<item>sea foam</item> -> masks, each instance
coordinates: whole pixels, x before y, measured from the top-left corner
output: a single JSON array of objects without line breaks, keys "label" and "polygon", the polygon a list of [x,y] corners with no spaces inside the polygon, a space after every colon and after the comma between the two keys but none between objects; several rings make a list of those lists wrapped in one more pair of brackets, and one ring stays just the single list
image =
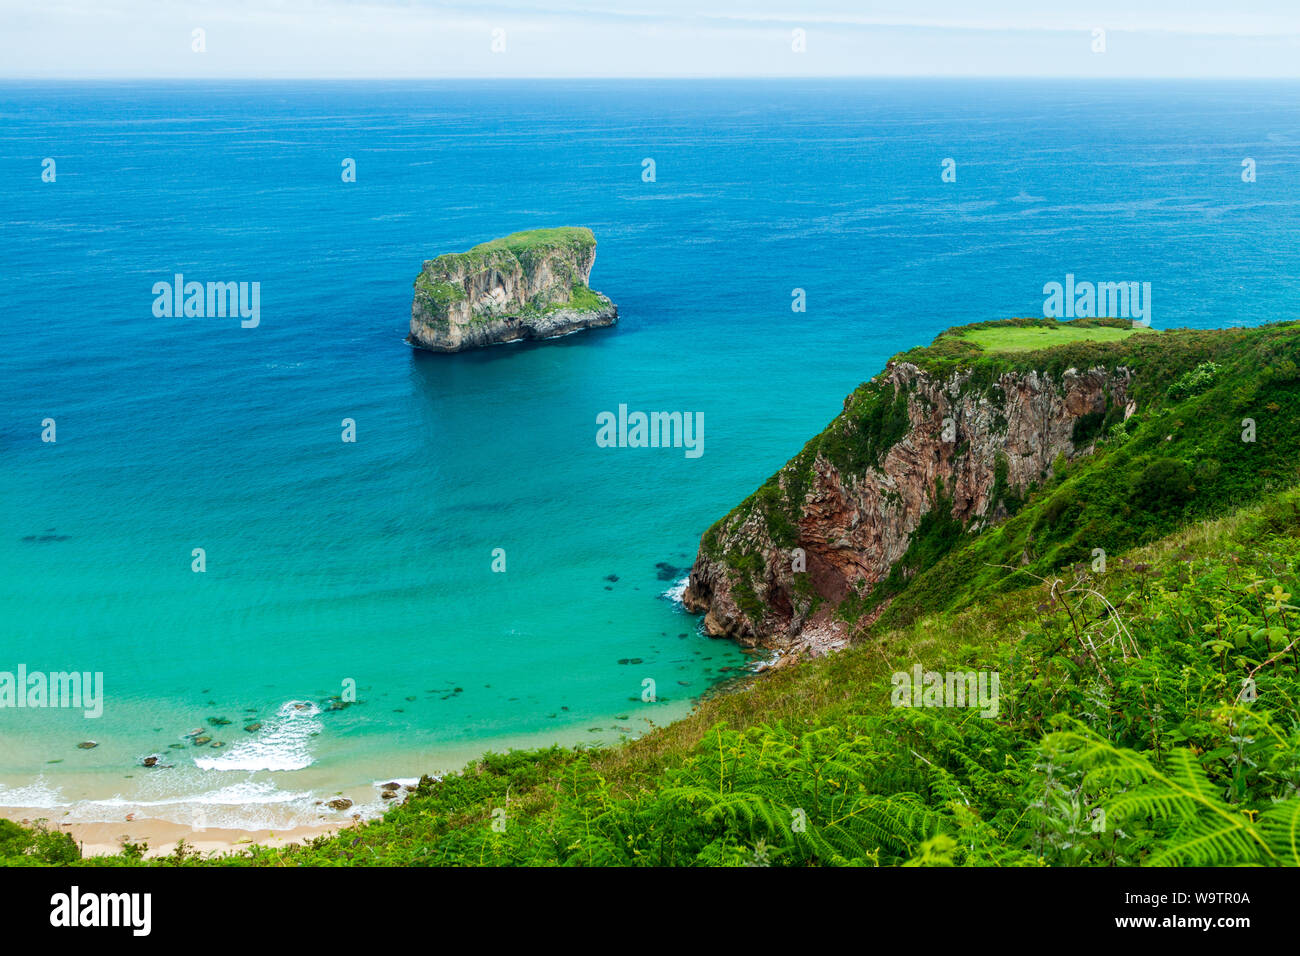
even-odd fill
[{"label": "sea foam", "polygon": [[276,717],[268,720],[252,739],[241,741],[215,756],[195,757],[195,767],[206,770],[283,771],[304,769],[314,762],[309,746],[311,739],[323,730],[319,708],[309,701],[289,701],[280,707]]},{"label": "sea foam", "polygon": [[661,594],[661,597],[667,599],[680,608],[684,609],[683,600],[684,594],[689,582],[689,574],[674,582],[670,587]]}]

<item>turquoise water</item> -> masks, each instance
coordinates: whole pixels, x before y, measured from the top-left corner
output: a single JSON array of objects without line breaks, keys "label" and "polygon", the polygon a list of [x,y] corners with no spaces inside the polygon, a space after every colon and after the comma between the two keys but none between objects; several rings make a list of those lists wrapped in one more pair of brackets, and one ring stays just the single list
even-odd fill
[{"label": "turquoise water", "polygon": [[[113,820],[136,807],[173,819],[280,825],[316,819],[315,798],[340,790],[369,794],[370,783],[455,766],[487,746],[619,739],[686,713],[694,699],[752,662],[729,643],[710,641],[672,598],[703,531],[794,453],[889,356],[959,322],[1042,313],[1042,285],[1065,277],[1152,282],[1154,326],[1250,324],[1293,316],[1300,289],[1298,88],[1293,85],[716,82],[0,85],[0,355],[0,669],[103,671],[107,700],[98,721],[70,711],[0,709],[0,804]],[[565,224],[591,226],[600,244],[591,283],[620,305],[620,325],[555,341],[452,356],[417,354],[404,345],[413,279],[423,259],[515,230]],[[251,330],[228,318],[154,318],[152,286],[178,273],[197,281],[260,281],[261,325]],[[597,447],[596,415],[619,408],[703,413],[705,452]],[[361,703],[338,712],[315,710],[353,679]],[[228,746],[193,748],[182,735],[200,726]],[[941,159],[958,160],[958,182],[941,183]],[[1258,182],[1240,181],[1242,157],[1258,161]],[[340,182],[342,159],[356,159],[357,183]],[[790,311],[792,289],[807,290],[807,313]],[[40,441],[42,419],[56,419],[57,443]],[[342,419],[357,421],[357,443],[340,441]],[[192,549],[205,548],[207,572],[191,572]],[[56,159],[57,181],[40,181],[43,158]],[[641,181],[645,157],[656,159],[657,182]],[[491,570],[495,548],[506,550],[506,573]],[[168,770],[137,766],[157,753]]]}]

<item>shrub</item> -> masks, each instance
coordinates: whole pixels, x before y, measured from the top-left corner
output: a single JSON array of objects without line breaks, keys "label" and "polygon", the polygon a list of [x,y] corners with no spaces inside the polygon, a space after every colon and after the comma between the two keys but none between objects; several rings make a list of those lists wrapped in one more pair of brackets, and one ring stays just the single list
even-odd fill
[{"label": "shrub", "polygon": [[1193,491],[1190,470],[1181,460],[1162,458],[1151,462],[1134,481],[1131,492],[1144,508],[1156,511],[1167,510],[1188,500]]},{"label": "shrub", "polygon": [[1203,393],[1212,385],[1219,370],[1220,366],[1213,362],[1204,362],[1199,364],[1193,369],[1185,373],[1175,380],[1168,390],[1169,397],[1175,401],[1181,401],[1187,398]]}]

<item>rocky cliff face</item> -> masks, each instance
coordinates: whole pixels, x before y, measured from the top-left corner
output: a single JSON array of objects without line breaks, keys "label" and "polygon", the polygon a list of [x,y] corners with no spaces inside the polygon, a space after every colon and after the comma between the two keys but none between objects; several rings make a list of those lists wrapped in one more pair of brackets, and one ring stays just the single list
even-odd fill
[{"label": "rocky cliff face", "polygon": [[710,635],[731,637],[748,646],[806,650],[815,655],[847,642],[848,628],[833,611],[845,600],[868,601],[872,590],[902,561],[924,520],[971,532],[1000,521],[1032,485],[1048,476],[1058,455],[1071,458],[1088,450],[1103,420],[1132,414],[1127,368],[1068,369],[1056,379],[1036,371],[1008,372],[976,384],[969,369],[942,378],[906,362],[894,362],[846,400],[843,413],[761,489],[704,535],[683,600],[689,610],[703,614]]},{"label": "rocky cliff face", "polygon": [[618,319],[617,307],[605,296],[587,287],[595,257],[596,241],[590,229],[567,227],[518,233],[480,245],[464,253],[447,254],[425,262],[415,284],[408,344],[433,351],[450,352],[525,339],[548,339],[588,328],[613,325]]}]

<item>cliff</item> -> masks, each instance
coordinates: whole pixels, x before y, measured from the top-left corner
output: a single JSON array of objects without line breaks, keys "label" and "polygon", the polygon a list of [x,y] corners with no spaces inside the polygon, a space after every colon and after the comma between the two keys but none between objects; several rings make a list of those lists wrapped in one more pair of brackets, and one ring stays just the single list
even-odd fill
[{"label": "cliff", "polygon": [[1131,370],[1117,360],[1080,367],[1037,368],[1021,363],[924,363],[897,359],[846,399],[842,413],[796,457],[746,501],[705,533],[683,599],[688,610],[703,614],[709,635],[732,638],[746,645],[823,652],[846,644],[857,625],[870,624],[887,604],[889,595],[927,562],[926,554],[1001,522],[1064,463],[1090,451],[1103,428],[1125,421],[1136,409],[1129,396]]},{"label": "cliff", "polygon": [[605,296],[590,289],[587,284],[595,258],[596,242],[591,230],[574,226],[521,232],[475,246],[467,252],[446,254],[425,262],[415,282],[408,344],[433,351],[451,352],[527,339],[547,339],[584,329],[613,325],[618,317],[617,307]]}]

